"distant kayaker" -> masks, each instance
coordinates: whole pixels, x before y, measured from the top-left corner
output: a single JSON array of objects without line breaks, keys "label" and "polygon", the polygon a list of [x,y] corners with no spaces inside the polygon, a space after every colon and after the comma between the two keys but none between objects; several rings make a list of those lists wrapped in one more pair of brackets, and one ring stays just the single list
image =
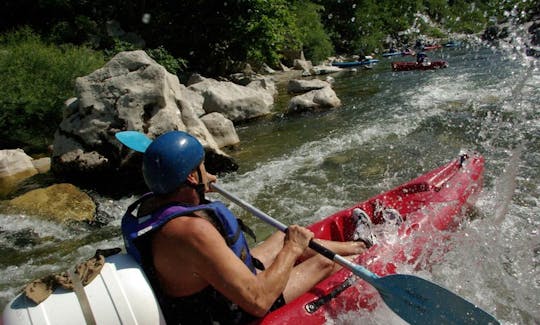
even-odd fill
[{"label": "distant kayaker", "polygon": [[[250,322],[272,310],[279,308],[307,291],[323,279],[340,269],[339,265],[307,248],[310,241],[314,234],[306,228],[296,225],[289,226],[286,234],[278,232],[254,248],[249,249],[243,230],[247,229],[224,204],[218,201],[210,202],[205,197],[205,193],[211,191],[209,184],[216,181],[216,177],[206,171],[204,163],[204,149],[198,140],[185,132],[171,131],[155,139],[145,151],[143,161],[143,176],[152,193],[145,195],[131,205],[122,220],[122,230],[127,250],[142,266],[155,292],[168,324],[242,324]],[[341,256],[353,256],[366,250],[364,242],[335,242],[316,240]]]},{"label": "distant kayaker", "polygon": [[417,63],[419,64],[423,64],[425,62],[427,58],[427,54],[423,51],[419,51],[417,54]]}]

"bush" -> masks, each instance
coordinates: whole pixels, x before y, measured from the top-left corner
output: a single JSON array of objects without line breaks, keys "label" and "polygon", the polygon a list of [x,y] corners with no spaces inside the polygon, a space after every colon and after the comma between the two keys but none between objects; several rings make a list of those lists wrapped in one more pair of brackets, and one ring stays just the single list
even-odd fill
[{"label": "bush", "polygon": [[334,49],[329,36],[324,29],[324,27],[321,22],[320,13],[323,9],[321,5],[316,5],[308,1],[299,1],[295,9],[294,13],[296,17],[296,23],[300,35],[298,37],[302,43],[305,57],[317,64],[323,61],[334,54]]},{"label": "bush", "polygon": [[64,101],[74,96],[74,82],[76,77],[83,76],[104,65],[104,59],[103,55],[84,46],[75,46],[67,45],[57,46],[45,43],[42,39],[26,27],[0,36],[0,105],[0,137],[3,141],[2,147],[25,145],[25,150],[32,151],[44,151],[52,141],[54,134],[62,118],[62,110]]},{"label": "bush", "polygon": [[187,65],[187,61],[180,58],[175,58],[162,46],[154,49],[146,49],[145,52],[153,59],[158,63],[164,67],[165,67],[167,71],[173,74],[178,74],[186,69]]},{"label": "bush", "polygon": [[[154,49],[145,49],[144,51],[153,59],[159,64],[163,66],[170,73],[178,75],[178,74],[186,69],[187,65],[187,61],[180,58],[176,58],[167,51],[162,45]],[[105,55],[107,60],[109,60],[117,54],[124,51],[128,51],[141,50],[137,46],[131,43],[117,39],[114,39],[114,43],[113,47],[108,49],[104,50]]]}]

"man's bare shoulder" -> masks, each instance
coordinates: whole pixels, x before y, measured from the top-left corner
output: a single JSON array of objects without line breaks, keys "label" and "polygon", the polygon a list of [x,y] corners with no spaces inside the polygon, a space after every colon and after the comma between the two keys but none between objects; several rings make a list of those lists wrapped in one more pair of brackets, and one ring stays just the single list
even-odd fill
[{"label": "man's bare shoulder", "polygon": [[154,238],[155,247],[159,247],[163,248],[161,253],[164,258],[166,264],[170,264],[172,259],[177,261],[189,261],[191,269],[197,269],[199,273],[209,273],[202,277],[209,278],[210,271],[206,272],[205,270],[210,270],[216,267],[214,263],[220,263],[222,257],[232,253],[226,244],[225,240],[213,225],[207,220],[197,217],[180,217],[170,221],[161,228]]}]

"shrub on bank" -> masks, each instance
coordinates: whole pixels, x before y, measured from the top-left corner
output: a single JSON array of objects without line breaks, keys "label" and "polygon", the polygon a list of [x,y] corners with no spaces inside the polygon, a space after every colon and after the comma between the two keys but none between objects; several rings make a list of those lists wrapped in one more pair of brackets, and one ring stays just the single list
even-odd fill
[{"label": "shrub on bank", "polygon": [[103,54],[90,49],[84,46],[75,46],[66,44],[61,46],[49,44],[44,41],[30,29],[24,28],[0,36],[0,103],[0,147],[5,148],[16,147],[22,147],[28,152],[43,152],[52,141],[54,133],[62,119],[63,102],[74,95],[74,82],[76,77],[84,76],[102,66],[105,62]]}]

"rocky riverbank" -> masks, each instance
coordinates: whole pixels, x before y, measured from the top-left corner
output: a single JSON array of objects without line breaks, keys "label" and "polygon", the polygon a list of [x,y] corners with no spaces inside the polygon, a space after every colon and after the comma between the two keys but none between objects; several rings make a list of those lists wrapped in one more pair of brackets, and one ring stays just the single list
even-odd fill
[{"label": "rocky riverbank", "polygon": [[[225,149],[236,146],[240,141],[235,129],[236,125],[275,113],[274,100],[281,90],[290,94],[290,101],[280,113],[291,114],[310,110],[333,109],[342,105],[329,82],[312,76],[340,72],[340,68],[328,65],[314,66],[303,58],[296,60],[292,68],[284,67],[278,72],[268,68],[260,75],[249,68],[226,79],[215,80],[194,74],[185,85],[141,51],[121,52],[104,66],[87,76],[76,79],[77,97],[65,100],[64,119],[58,128],[50,157],[33,159],[20,150],[0,150],[0,198],[6,199],[0,203],[0,210],[13,209],[32,215],[58,215],[57,211],[70,211],[74,213],[62,213],[60,220],[92,220],[92,198],[86,195],[89,189],[104,195],[121,195],[146,188],[140,175],[141,155],[126,148],[115,139],[114,133],[125,130],[138,130],[153,138],[169,130],[176,129],[190,132],[202,142],[207,152],[207,164],[210,171],[216,173],[234,171],[238,166]],[[518,27],[507,24],[488,27],[480,38],[495,45],[525,52],[526,55],[538,57],[540,52],[540,19],[536,18]],[[78,202],[77,206],[85,206],[84,212],[73,205],[58,206],[56,202]]]},{"label": "rocky riverbank", "polygon": [[[223,150],[238,145],[239,141],[234,125],[273,114],[274,99],[278,94],[278,88],[290,93],[291,99],[284,113],[291,114],[305,111],[338,108],[341,104],[330,83],[311,76],[339,72],[339,68],[328,66],[313,67],[309,61],[297,60],[293,68],[280,71],[270,71],[264,75],[254,73],[248,70],[239,75],[231,76],[231,80],[215,80],[194,74],[185,85],[142,51],[120,52],[103,67],[86,76],[76,79],[76,97],[66,100],[63,113],[64,117],[56,132],[51,156],[45,162],[38,160],[42,166],[41,174],[50,175],[44,183],[37,180],[27,192],[25,185],[40,173],[33,164],[34,160],[26,155],[21,150],[0,152],[0,164],[5,172],[0,175],[2,196],[8,199],[1,204],[6,209],[18,209],[24,213],[39,215],[55,214],[55,211],[74,210],[73,206],[58,207],[54,202],[62,202],[58,196],[73,197],[67,201],[80,202],[79,206],[93,207],[83,195],[88,189],[104,195],[121,195],[145,189],[140,172],[142,155],[126,148],[114,136],[116,132],[127,130],[137,130],[153,138],[170,130],[184,130],[196,136],[205,147],[207,167],[213,174],[237,170],[237,163]],[[63,213],[61,220],[70,219],[80,220],[83,212],[79,209],[74,215]],[[85,208],[83,220],[91,220]],[[22,199],[13,197],[14,193],[25,195]],[[47,210],[45,206],[55,206],[54,211]]]}]

